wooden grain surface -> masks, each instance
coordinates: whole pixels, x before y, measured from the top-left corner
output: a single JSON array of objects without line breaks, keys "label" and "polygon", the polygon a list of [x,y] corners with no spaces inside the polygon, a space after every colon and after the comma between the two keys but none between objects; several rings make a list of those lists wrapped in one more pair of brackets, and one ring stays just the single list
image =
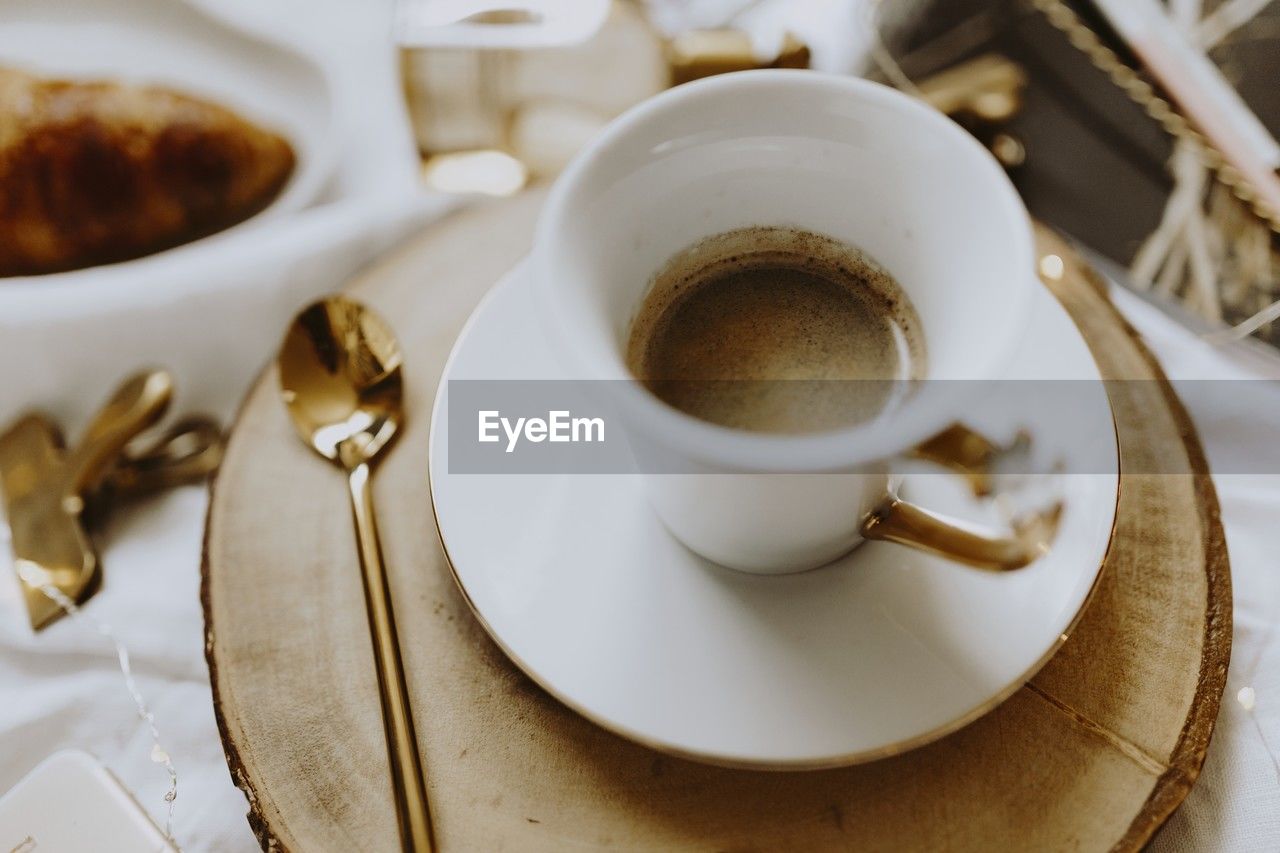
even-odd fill
[{"label": "wooden grain surface", "polygon": [[[718,769],[659,754],[599,729],[554,701],[509,663],[473,619],[446,569],[433,525],[426,474],[429,412],[445,356],[477,299],[527,251],[540,193],[453,214],[362,277],[350,290],[389,318],[404,343],[410,424],[374,480],[417,726],[442,848],[447,851],[679,850],[1133,850],[1145,843],[1187,793],[1201,767],[1224,686],[1231,634],[1230,580],[1217,503],[1194,429],[1157,366],[1090,277],[1075,266],[1052,288],[1080,325],[1108,377],[1153,380],[1113,385],[1124,466],[1134,469],[1146,453],[1177,461],[1185,474],[1123,476],[1115,538],[1091,604],[1063,648],[1028,685],[979,721],[925,748],[862,766],[829,771],[774,773]],[[215,706],[231,773],[250,800],[249,820],[264,847],[302,851],[395,850],[396,830],[356,555],[341,472],[312,456],[295,437],[277,398],[275,372],[269,369],[244,403],[210,501],[202,592]],[[1072,257],[1054,236],[1041,232],[1041,249]]]}]

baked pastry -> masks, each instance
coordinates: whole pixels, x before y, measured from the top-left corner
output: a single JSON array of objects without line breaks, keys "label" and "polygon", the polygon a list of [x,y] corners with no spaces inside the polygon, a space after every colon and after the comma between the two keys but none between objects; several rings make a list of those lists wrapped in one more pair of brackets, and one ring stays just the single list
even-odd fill
[{"label": "baked pastry", "polygon": [[163,88],[134,86],[104,81],[77,82],[45,79],[0,66],[0,276],[49,273],[130,259],[184,243],[236,224],[266,207],[280,192],[294,168],[295,157],[289,142],[220,106]]}]

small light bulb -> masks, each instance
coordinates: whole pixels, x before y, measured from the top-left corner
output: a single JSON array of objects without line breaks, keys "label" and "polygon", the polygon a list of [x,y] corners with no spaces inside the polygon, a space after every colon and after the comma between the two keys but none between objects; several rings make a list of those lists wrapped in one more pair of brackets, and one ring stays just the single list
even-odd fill
[{"label": "small light bulb", "polygon": [[1062,279],[1065,269],[1065,265],[1063,259],[1059,256],[1055,254],[1048,254],[1040,258],[1039,267],[1040,274],[1045,278],[1054,281],[1058,281]]}]

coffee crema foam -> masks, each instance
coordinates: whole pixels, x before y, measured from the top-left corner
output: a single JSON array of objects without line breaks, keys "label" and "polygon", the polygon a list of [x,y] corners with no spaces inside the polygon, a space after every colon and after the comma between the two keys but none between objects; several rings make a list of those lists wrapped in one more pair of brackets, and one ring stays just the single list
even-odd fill
[{"label": "coffee crema foam", "polygon": [[858,249],[828,237],[793,228],[749,227],[708,238],[675,255],[656,275],[632,323],[627,355],[628,367],[658,398],[690,415],[722,426],[764,432],[797,433],[830,430],[865,422],[885,411],[906,391],[906,381],[924,376],[925,350],[916,309],[891,275]]}]

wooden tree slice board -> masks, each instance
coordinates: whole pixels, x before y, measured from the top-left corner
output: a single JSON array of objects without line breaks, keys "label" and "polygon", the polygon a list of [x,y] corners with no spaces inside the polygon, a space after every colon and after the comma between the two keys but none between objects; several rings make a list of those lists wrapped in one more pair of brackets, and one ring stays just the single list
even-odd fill
[{"label": "wooden tree slice board", "polygon": [[[665,756],[599,729],[551,699],[510,663],[480,629],[450,578],[432,522],[426,473],[429,414],[440,372],[457,333],[481,295],[527,251],[541,193],[457,212],[364,276],[350,290],[389,319],[403,341],[410,424],[376,476],[375,488],[416,720],[442,849],[467,851],[599,849],[702,850],[844,850],[1135,849],[1144,844],[1187,793],[1201,767],[1224,687],[1231,632],[1229,569],[1216,498],[1194,429],[1155,362],[1064,243],[1043,231],[1040,248],[1066,259],[1066,275],[1050,285],[1076,320],[1108,377],[1152,380],[1114,385],[1123,467],[1140,471],[1143,454],[1180,462],[1186,474],[1123,476],[1114,541],[1093,598],[1072,636],[1036,677],[989,715],[928,747],[866,765],[829,771],[778,773],[725,770]],[[202,591],[216,712],[232,776],[250,800],[249,820],[264,847],[302,851],[395,850],[397,838],[359,571],[342,475],[297,441],[278,398],[276,372],[268,369],[244,403],[209,504]]]}]

